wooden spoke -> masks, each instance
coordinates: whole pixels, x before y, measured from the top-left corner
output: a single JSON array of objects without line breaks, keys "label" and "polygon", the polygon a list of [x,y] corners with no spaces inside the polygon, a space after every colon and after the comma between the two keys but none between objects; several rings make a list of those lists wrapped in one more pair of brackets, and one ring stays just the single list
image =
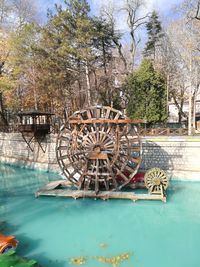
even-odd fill
[{"label": "wooden spoke", "polygon": [[104,178],[104,183],[106,191],[109,191],[110,187],[109,189],[108,179]]},{"label": "wooden spoke", "polygon": [[61,160],[68,159],[68,155],[62,155],[61,157],[61,155],[56,158],[59,160]]},{"label": "wooden spoke", "polygon": [[90,109],[88,109],[87,112],[88,119],[91,119],[92,117]]},{"label": "wooden spoke", "polygon": [[69,139],[69,137],[62,135],[61,137],[60,135],[60,140],[63,141],[68,141]]},{"label": "wooden spoke", "polygon": [[78,183],[78,189],[80,190],[84,181],[85,177],[85,174],[87,170],[87,163],[86,163],[81,175],[79,180]]},{"label": "wooden spoke", "polygon": [[69,148],[66,146],[60,146],[56,149],[59,150],[67,150]]}]

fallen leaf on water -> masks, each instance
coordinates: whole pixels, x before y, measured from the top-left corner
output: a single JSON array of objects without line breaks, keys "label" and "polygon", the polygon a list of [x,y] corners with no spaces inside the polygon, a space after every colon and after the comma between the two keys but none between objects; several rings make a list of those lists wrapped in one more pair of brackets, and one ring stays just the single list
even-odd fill
[{"label": "fallen leaf on water", "polygon": [[98,245],[102,248],[107,248],[109,246],[105,243],[100,243],[100,245]]},{"label": "fallen leaf on water", "polygon": [[84,257],[79,257],[77,258],[71,258],[70,260],[70,264],[77,265],[81,265],[86,263],[86,258]]}]

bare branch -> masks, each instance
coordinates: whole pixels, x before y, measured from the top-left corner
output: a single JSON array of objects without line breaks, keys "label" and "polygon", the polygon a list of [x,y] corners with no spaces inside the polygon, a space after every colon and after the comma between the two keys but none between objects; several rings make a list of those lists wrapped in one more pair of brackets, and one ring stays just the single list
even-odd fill
[{"label": "bare branch", "polygon": [[200,0],[199,0],[197,4],[196,13],[195,17],[194,18],[198,20],[200,20]]}]

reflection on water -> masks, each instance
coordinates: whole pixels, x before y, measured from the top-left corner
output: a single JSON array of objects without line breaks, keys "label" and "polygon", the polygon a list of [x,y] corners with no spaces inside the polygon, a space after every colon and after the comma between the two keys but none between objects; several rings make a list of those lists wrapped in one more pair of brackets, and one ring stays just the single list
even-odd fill
[{"label": "reflection on water", "polygon": [[27,168],[22,168],[5,165],[0,164],[0,194],[6,196],[11,195],[20,196],[23,194],[29,195],[37,190],[42,186],[49,182],[60,178],[58,175],[41,171],[35,172],[37,171],[26,169]]},{"label": "reflection on water", "polygon": [[168,200],[166,204],[156,201],[142,201],[134,202],[123,200],[111,200],[107,201],[82,199],[78,200],[59,198],[42,197],[35,199],[34,192],[49,181],[61,178],[54,174],[0,165],[0,232],[16,235],[20,243],[18,249],[18,254],[38,260],[41,265],[48,267],[66,267],[76,265],[81,265],[89,267],[107,266],[136,267],[189,267],[199,267],[200,227],[200,183],[191,183],[181,182],[171,183],[168,193]]}]

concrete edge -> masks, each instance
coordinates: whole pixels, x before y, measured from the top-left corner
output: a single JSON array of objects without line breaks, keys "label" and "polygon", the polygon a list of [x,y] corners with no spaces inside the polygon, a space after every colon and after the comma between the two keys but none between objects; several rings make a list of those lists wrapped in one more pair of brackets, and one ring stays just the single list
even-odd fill
[{"label": "concrete edge", "polygon": [[[41,171],[49,172],[57,174],[64,177],[61,173],[61,171],[57,163],[50,166],[46,163],[31,162],[29,161],[21,160],[13,158],[4,157],[0,157],[0,162],[4,164],[10,165],[22,168],[33,169]],[[180,170],[164,170],[167,174],[168,175],[170,180],[175,181],[189,181],[200,182],[200,171]],[[144,170],[138,170],[141,171],[146,171]]]}]

